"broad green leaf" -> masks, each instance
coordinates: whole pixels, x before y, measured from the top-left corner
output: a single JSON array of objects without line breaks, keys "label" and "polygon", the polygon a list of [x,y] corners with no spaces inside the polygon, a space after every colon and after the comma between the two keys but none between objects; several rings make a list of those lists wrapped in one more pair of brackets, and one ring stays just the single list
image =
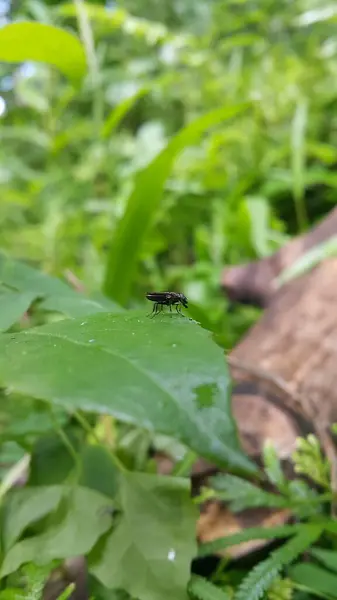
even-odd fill
[{"label": "broad green leaf", "polygon": [[107,587],[124,589],[132,596],[141,600],[186,599],[186,590],[190,575],[191,562],[196,553],[195,529],[197,517],[197,512],[190,497],[190,483],[185,479],[157,476],[138,473],[130,473],[121,478],[119,498],[122,515],[118,524],[104,542],[101,548],[93,553],[90,571]]},{"label": "broad green leaf", "polygon": [[211,127],[227,119],[235,117],[246,109],[248,105],[239,105],[218,109],[200,117],[188,125],[172,138],[168,144],[150,164],[136,175],[133,190],[130,195],[125,213],[117,227],[109,254],[104,288],[107,295],[123,305],[128,301],[135,271],[144,240],[157,213],[165,183],[171,172],[175,159],[186,147],[195,144],[204,132]]},{"label": "broad green leaf", "polygon": [[[51,432],[38,438],[32,449],[29,479],[28,483],[32,486],[39,486],[52,485],[64,483],[67,479],[74,471],[77,466],[73,457],[61,438],[57,433]],[[77,433],[65,427],[63,433],[67,436],[68,442],[72,447],[78,454],[85,434],[81,431]]]},{"label": "broad green leaf", "polygon": [[86,445],[83,449],[80,455],[81,463],[81,470],[79,484],[84,487],[88,487],[97,491],[114,500],[118,489],[119,477],[119,473],[112,460],[110,453],[104,446],[96,445],[87,446]]},{"label": "broad green leaf", "polygon": [[55,422],[60,428],[64,425],[68,418],[61,407],[53,411],[53,415],[51,415],[50,405],[44,402],[20,395],[12,394],[0,394],[0,418],[2,430],[1,435],[1,440],[16,440],[24,446],[28,443],[29,445],[38,437],[55,428]]},{"label": "broad green leaf", "polygon": [[19,22],[4,26],[0,31],[0,61],[14,63],[20,62],[35,61],[47,63],[55,67],[71,80],[75,83],[79,83],[86,73],[86,60],[83,47],[78,38],[74,35],[63,29],[54,26],[32,22]]},{"label": "broad green leaf", "polygon": [[321,598],[326,598],[329,600],[337,598],[337,575],[316,565],[303,563],[295,566],[291,569],[290,574],[291,579],[303,589]]},{"label": "broad green leaf", "polygon": [[268,558],[262,561],[255,566],[242,581],[234,597],[234,600],[258,600],[263,597],[265,592],[273,581],[283,568],[293,562],[319,538],[322,532],[322,527],[319,525],[310,525],[303,526],[301,530],[281,547],[271,553]]},{"label": "broad green leaf", "polygon": [[[329,550],[321,548],[315,548],[312,548],[310,552],[313,557],[317,559],[320,563],[324,564],[327,568],[332,570],[337,571],[337,551]],[[337,594],[337,588],[336,591]]]},{"label": "broad green leaf", "polygon": [[46,487],[31,488],[29,487],[15,490],[9,498],[6,505],[2,527],[2,531],[4,547],[6,552],[16,542],[27,527],[56,509],[61,501],[63,490],[62,486],[50,486]]},{"label": "broad green leaf", "polygon": [[70,292],[63,296],[54,296],[47,299],[41,304],[43,309],[52,311],[59,312],[69,317],[79,317],[97,313],[100,312],[121,312],[124,310],[114,303],[111,302],[109,309],[105,304],[90,298],[86,297],[81,294],[71,290]]},{"label": "broad green leaf", "polygon": [[121,420],[173,437],[219,465],[256,472],[255,468],[240,449],[235,423],[230,412],[229,377],[222,350],[211,340],[210,334],[188,319],[172,313],[151,320],[138,311],[120,314],[98,314],[82,320],[66,320],[16,334],[3,334],[0,338],[0,385],[7,386],[13,390],[63,406],[69,410],[78,409],[112,415]]},{"label": "broad green leaf", "polygon": [[59,279],[52,277],[28,265],[13,259],[0,252],[0,282],[9,287],[25,292],[34,292],[40,296],[59,295],[66,295],[72,292],[71,288]]},{"label": "broad green leaf", "polygon": [[[108,498],[88,488],[77,487],[68,489],[63,487],[64,499],[56,513],[54,514],[49,526],[41,535],[33,536],[18,542],[6,553],[0,572],[0,576],[3,577],[15,571],[22,565],[31,561],[40,564],[46,564],[52,560],[87,554],[93,547],[102,534],[106,532],[111,526],[111,517],[106,509],[109,504]],[[42,490],[42,494],[46,491]]]},{"label": "broad green leaf", "polygon": [[17,322],[29,308],[32,303],[36,298],[36,293],[32,292],[20,293],[11,292],[0,295],[0,331],[5,331]]},{"label": "broad green leaf", "polygon": [[[21,291],[23,296],[28,297],[30,293],[35,297],[45,298],[41,305],[43,309],[62,313],[67,316],[72,318],[79,317],[100,312],[106,312],[114,310],[116,312],[124,310],[108,299],[103,297],[99,299],[89,298],[75,291],[62,281],[21,262],[10,258],[0,252],[0,282],[11,288]],[[0,325],[1,323],[1,313],[0,315]]]}]

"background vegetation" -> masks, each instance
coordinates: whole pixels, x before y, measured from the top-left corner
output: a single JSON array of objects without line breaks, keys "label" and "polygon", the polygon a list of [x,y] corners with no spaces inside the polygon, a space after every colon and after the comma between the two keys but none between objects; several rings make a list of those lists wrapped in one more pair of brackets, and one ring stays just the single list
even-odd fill
[{"label": "background vegetation", "polygon": [[[302,441],[294,462],[299,472],[312,475],[317,491],[299,481],[288,487],[276,456],[267,453],[265,475],[276,488],[270,496],[235,476],[214,481],[207,493],[229,500],[245,498],[244,506],[289,506],[299,524],[291,538],[251,572],[241,572],[225,564],[212,575],[216,588],[203,579],[189,578],[189,565],[198,552],[194,540],[196,509],[189,492],[188,474],[196,453],[240,474],[252,475],[255,469],[239,448],[228,397],[228,378],[221,351],[196,323],[162,319],[149,328],[144,297],[147,290],[168,289],[183,291],[190,300],[190,315],[215,334],[218,345],[229,350],[258,315],[258,311],[242,306],[233,309],[220,291],[220,272],[226,266],[266,257],[326,213],[335,205],[337,63],[336,6],[311,0],[211,0],[93,2],[22,1],[2,2],[3,22],[16,24],[0,30],[1,92],[0,146],[0,283],[0,329],[5,332],[0,340],[2,511],[2,599],[30,593],[37,598],[52,561],[83,553],[89,560],[93,594],[98,600],[126,593],[141,600],[158,600],[169,592],[176,598],[189,594],[203,600],[255,600],[268,593],[270,599],[336,598],[336,523],[329,515],[334,500],[325,462],[314,439]],[[152,447],[164,447],[177,462],[173,478],[160,478],[150,457]],[[321,546],[312,550],[313,562],[296,564],[283,580],[275,578],[319,538]],[[7,493],[18,468],[24,472],[30,456],[29,484],[15,494]],[[276,539],[290,536],[289,529],[272,532]],[[147,568],[153,573],[145,585],[141,575]],[[48,564],[40,572],[37,566],[43,554]],[[146,531],[148,547],[138,549]],[[108,503],[113,504],[113,517],[105,512]],[[265,533],[244,532],[248,539]],[[162,561],[153,572],[154,555]],[[200,555],[212,552],[213,548],[199,549]],[[159,397],[161,410],[152,408]]]}]

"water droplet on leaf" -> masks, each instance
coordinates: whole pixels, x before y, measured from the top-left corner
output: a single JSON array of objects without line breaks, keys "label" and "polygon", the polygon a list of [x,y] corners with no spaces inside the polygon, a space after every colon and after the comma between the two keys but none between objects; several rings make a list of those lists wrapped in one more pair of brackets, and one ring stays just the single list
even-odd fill
[{"label": "water droplet on leaf", "polygon": [[170,549],[168,553],[168,560],[170,561],[174,561],[176,556],[176,553],[174,549]]}]

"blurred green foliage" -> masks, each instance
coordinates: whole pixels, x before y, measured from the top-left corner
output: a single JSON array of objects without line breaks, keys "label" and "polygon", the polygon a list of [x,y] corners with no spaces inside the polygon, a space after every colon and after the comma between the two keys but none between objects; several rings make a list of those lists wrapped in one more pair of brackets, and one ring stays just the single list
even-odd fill
[{"label": "blurred green foliage", "polygon": [[[337,11],[329,4],[310,0],[230,0],[181,0],[167,3],[156,0],[125,0],[118,3],[27,0],[11,4],[10,21],[28,19],[65,28],[80,35],[87,54],[88,74],[80,90],[47,65],[1,66],[1,92],[7,107],[0,121],[0,220],[1,246],[16,258],[25,258],[49,273],[63,276],[67,269],[77,276],[90,293],[103,287],[108,253],[120,233],[119,225],[127,209],[136,174],[156,157],[173,135],[196,118],[215,109],[249,103],[248,111],[212,127],[177,157],[152,216],[152,223],[137,253],[137,266],[126,302],[130,307],[139,305],[148,289],[180,289],[189,297],[199,319],[216,332],[224,347],[231,347],[257,314],[253,309],[241,308],[227,316],[228,303],[219,290],[220,272],[224,266],[262,258],[331,209],[335,201],[337,178],[334,168],[337,156],[335,114],[337,79],[335,24]],[[120,262],[117,273],[123,273],[126,249],[114,259]]]}]

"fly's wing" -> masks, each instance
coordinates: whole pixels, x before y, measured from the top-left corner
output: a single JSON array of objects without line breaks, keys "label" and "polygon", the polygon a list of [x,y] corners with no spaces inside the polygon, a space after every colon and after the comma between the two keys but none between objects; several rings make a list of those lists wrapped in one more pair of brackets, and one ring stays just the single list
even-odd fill
[{"label": "fly's wing", "polygon": [[165,304],[167,301],[167,293],[163,292],[151,292],[146,294],[146,298],[151,301],[157,303],[161,304]]}]

